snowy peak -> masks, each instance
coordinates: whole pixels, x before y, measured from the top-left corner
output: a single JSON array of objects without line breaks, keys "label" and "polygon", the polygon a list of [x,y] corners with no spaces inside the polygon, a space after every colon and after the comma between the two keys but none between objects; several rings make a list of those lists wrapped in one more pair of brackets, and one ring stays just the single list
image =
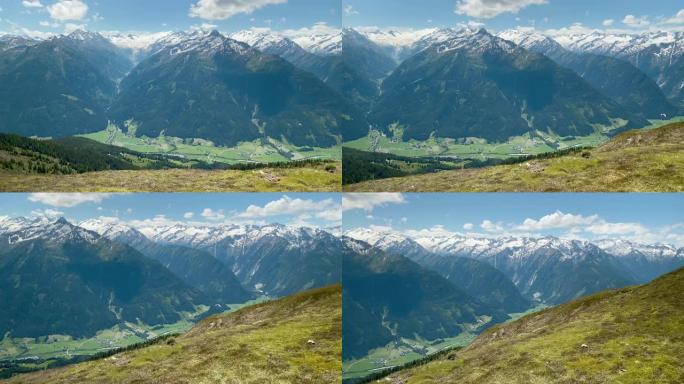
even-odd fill
[{"label": "snowy peak", "polygon": [[326,34],[328,33],[320,34],[315,34],[307,36],[302,36],[293,38],[294,42],[307,51],[314,54],[322,56],[334,56],[342,53],[342,33],[341,33]]},{"label": "snowy peak", "polygon": [[73,225],[64,218],[60,218],[54,221],[44,218],[18,218],[4,219],[0,220],[0,236],[6,237],[9,244],[14,244],[32,240],[40,239],[51,242],[62,243],[68,241],[84,241],[92,243],[96,242],[100,238],[97,234],[80,227]]},{"label": "snowy peak", "polygon": [[492,35],[483,28],[477,29],[472,29],[466,28],[454,33],[444,33],[444,37],[448,38],[442,42],[433,43],[431,47],[436,48],[438,52],[442,53],[451,51],[464,49],[471,52],[480,53],[491,50],[501,50],[507,52],[513,52],[516,48],[516,44]]},{"label": "snowy peak", "polygon": [[194,52],[205,55],[213,55],[219,53],[233,53],[243,55],[250,51],[250,46],[244,43],[226,37],[216,30],[210,31],[176,32],[167,35],[158,40],[148,49],[150,54],[154,54],[159,52],[164,51],[173,56],[190,52]]},{"label": "snowy peak", "polygon": [[551,38],[540,33],[533,29],[527,28],[521,28],[519,29],[511,29],[498,33],[497,36],[505,40],[510,41],[526,49],[540,53],[557,52],[566,50],[558,42]]},{"label": "snowy peak", "polygon": [[684,253],[682,249],[678,249],[672,245],[658,244],[649,245],[636,243],[624,240],[600,240],[596,242],[598,247],[613,255],[620,257],[627,257],[642,256],[649,260],[657,260],[677,258],[684,258]]}]

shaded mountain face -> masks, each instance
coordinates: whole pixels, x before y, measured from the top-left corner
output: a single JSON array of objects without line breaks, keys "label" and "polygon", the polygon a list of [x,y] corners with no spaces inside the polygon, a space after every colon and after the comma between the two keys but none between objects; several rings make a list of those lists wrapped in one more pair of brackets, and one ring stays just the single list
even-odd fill
[{"label": "shaded mountain face", "polygon": [[381,252],[366,244],[347,239],[348,244],[343,255],[343,356],[344,360],[365,356],[371,349],[383,346],[393,341],[399,341],[402,337],[414,339],[418,337],[430,340],[456,336],[465,331],[475,331],[487,323],[492,324],[503,321],[508,318],[501,310],[489,307],[468,295],[437,273],[428,270],[404,257]]},{"label": "shaded mountain face", "polygon": [[382,49],[362,34],[350,28],[345,28],[342,34],[342,55],[348,65],[356,70],[361,75],[375,82],[377,82],[386,77],[397,67],[397,63]]},{"label": "shaded mountain face", "polygon": [[152,324],[172,323],[181,319],[180,313],[184,311],[194,312],[198,304],[208,304],[207,298],[198,291],[191,288],[157,262],[147,258],[131,247],[111,242],[95,233],[72,225],[63,218],[53,223],[38,222],[28,223],[4,223],[0,241],[5,244],[0,251],[0,304],[4,310],[0,321],[0,333],[9,333],[14,337],[35,337],[53,334],[63,334],[78,337],[91,337],[98,331],[125,321]]},{"label": "shaded mountain face", "polygon": [[384,129],[395,122],[404,127],[404,138],[425,140],[432,134],[442,137],[480,137],[492,141],[504,141],[513,136],[536,130],[555,133],[563,136],[586,135],[595,132],[595,124],[610,126],[619,118],[628,121],[622,129],[644,125],[646,121],[631,115],[616,103],[601,94],[573,72],[562,67],[542,55],[524,50],[512,43],[493,36],[484,30],[462,30],[458,36],[423,50],[401,64],[383,83],[382,95],[370,115],[371,122]]},{"label": "shaded mountain face", "polygon": [[20,134],[26,136],[61,137],[101,130],[107,126],[106,109],[116,95],[116,80],[126,69],[127,63],[103,41],[95,37],[91,40],[80,40],[73,35],[55,38],[34,44],[22,45],[0,52],[0,116],[0,131]]},{"label": "shaded mountain face", "polygon": [[119,123],[132,119],[139,124],[138,133],[157,137],[162,132],[170,136],[206,138],[223,145],[233,145],[239,142],[269,137],[286,140],[296,145],[331,146],[340,142],[343,132],[354,129],[361,121],[349,104],[312,74],[298,69],[284,59],[263,53],[245,44],[226,38],[215,31],[211,33],[177,34],[171,43],[140,63],[121,83],[121,91],[111,109],[111,116]]},{"label": "shaded mountain face", "polygon": [[386,253],[405,257],[417,263],[423,267],[438,273],[454,285],[462,290],[468,295],[493,308],[499,308],[507,313],[513,313],[522,312],[530,308],[531,302],[523,297],[511,280],[504,273],[484,262],[472,259],[460,257],[446,257],[432,253],[413,240],[402,235],[390,233],[380,233],[370,230],[358,229],[345,234],[352,238],[367,242],[374,248]]},{"label": "shaded mountain face", "polygon": [[147,236],[152,240],[160,244],[180,245],[207,252],[230,268],[245,287],[272,296],[284,296],[307,289],[338,283],[340,279],[341,256],[340,251],[340,240],[326,231],[316,229],[288,227],[275,224],[263,226],[249,226],[231,225],[212,227],[175,226],[158,228]]},{"label": "shaded mountain face", "polygon": [[669,32],[662,31],[631,35],[624,34],[614,35],[596,32],[588,34],[579,34],[567,36],[560,42],[568,49],[575,52],[599,54],[626,60],[645,73],[657,83],[670,100],[681,107],[684,103],[684,53],[684,32]]},{"label": "shaded mountain face", "polygon": [[535,32],[526,32],[515,30],[503,31],[498,36],[515,43],[528,50],[542,54],[550,58],[562,66],[572,70],[578,74],[596,89],[606,96],[610,98],[632,113],[651,119],[660,119],[663,115],[670,116],[678,114],[678,108],[671,104],[655,81],[649,77],[643,72],[627,61],[612,57],[589,53],[578,53],[567,50],[554,40]]},{"label": "shaded mountain face", "polygon": [[212,303],[221,304],[242,303],[253,299],[255,295],[244,289],[230,268],[206,252],[182,246],[158,244],[150,240],[142,233],[131,227],[120,224],[110,223],[97,219],[92,219],[79,224],[80,227],[96,232],[114,242],[129,245],[151,259],[158,261],[187,284],[203,293]]},{"label": "shaded mountain face", "polygon": [[[451,238],[431,243],[418,240],[436,253],[449,257],[455,256],[471,258],[486,262],[506,274],[527,298],[551,304],[557,304],[599,291],[631,285],[636,282],[631,274],[616,258],[592,244],[586,242],[565,240],[548,237],[539,239],[523,238],[482,239]],[[440,250],[440,243],[445,246]]]},{"label": "shaded mountain face", "polygon": [[669,245],[646,245],[620,240],[603,240],[596,243],[598,246],[607,252],[617,257],[622,265],[634,276],[638,283],[643,284],[648,282],[662,275],[680,268],[684,266],[684,249],[678,249]]}]

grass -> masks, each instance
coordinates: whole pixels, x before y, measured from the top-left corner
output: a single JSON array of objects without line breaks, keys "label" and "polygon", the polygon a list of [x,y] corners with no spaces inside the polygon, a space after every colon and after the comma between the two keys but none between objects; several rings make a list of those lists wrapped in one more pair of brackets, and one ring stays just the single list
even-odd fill
[{"label": "grass", "polygon": [[340,146],[328,148],[308,147],[298,147],[282,141],[271,138],[240,143],[234,147],[225,147],[217,146],[210,141],[201,139],[184,139],[161,135],[155,138],[145,137],[138,137],[126,134],[116,126],[110,125],[110,127],[102,131],[88,134],[82,136],[102,143],[126,148],[138,152],[148,154],[162,154],[192,160],[230,164],[241,163],[267,163],[309,159],[340,160],[342,156]]},{"label": "grass", "polygon": [[443,383],[535,383],[612,383],[627,384],[650,383],[684,383],[684,367],[681,363],[684,349],[684,268],[642,286],[604,292],[523,317],[516,321],[491,328],[460,352],[448,355],[423,366],[399,372],[388,378],[386,382],[410,384]]},{"label": "grass", "polygon": [[334,286],[303,293],[279,300],[247,307],[230,314],[217,315],[205,319],[184,335],[140,349],[124,352],[99,360],[82,363],[72,366],[16,376],[8,380],[9,383],[40,383],[51,384],[96,382],[101,384],[116,383],[243,383],[293,383],[310,384],[340,383],[341,376],[341,286]]},{"label": "grass", "polygon": [[312,192],[335,192],[341,190],[341,163],[328,164],[322,163],[318,165],[296,168],[269,168],[254,170],[195,170],[179,169],[157,170],[133,170],[90,172],[81,174],[61,175],[29,174],[4,170],[0,172],[0,191],[9,192],[217,192],[272,192],[289,191]]},{"label": "grass", "polygon": [[369,181],[345,186],[344,191],[367,192],[554,192],[684,192],[684,123],[675,123],[660,128],[632,131],[619,135],[596,149],[554,158],[536,160],[510,165],[503,165],[474,169],[445,171],[437,173]]}]

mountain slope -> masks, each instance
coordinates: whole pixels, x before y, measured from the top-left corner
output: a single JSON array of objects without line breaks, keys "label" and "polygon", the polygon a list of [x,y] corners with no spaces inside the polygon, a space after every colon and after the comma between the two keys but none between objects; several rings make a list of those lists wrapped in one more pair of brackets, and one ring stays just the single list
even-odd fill
[{"label": "mountain slope", "polygon": [[617,104],[595,90],[575,73],[564,68],[542,55],[527,51],[510,42],[496,37],[482,29],[477,31],[464,30],[449,40],[426,48],[402,63],[383,83],[382,95],[370,116],[370,121],[386,131],[390,124],[397,123],[404,129],[403,139],[427,140],[431,135],[453,138],[478,137],[493,141],[507,141],[510,137],[536,130],[555,133],[562,136],[587,135],[595,132],[597,125],[612,127],[619,118],[626,122],[620,128],[642,126],[646,121],[632,115]]},{"label": "mountain slope", "polygon": [[18,133],[26,136],[61,137],[103,130],[107,125],[106,109],[116,94],[116,84],[108,72],[107,68],[92,59],[96,55],[83,49],[68,36],[44,41],[34,45],[16,47],[0,53],[0,104],[0,132]]},{"label": "mountain slope", "polygon": [[[245,308],[235,313],[213,316],[202,321],[186,334],[135,350],[120,353],[110,357],[63,368],[22,375],[9,379],[9,383],[31,383],[54,384],[80,382],[117,383],[128,382],[199,383],[219,382],[242,383],[269,382],[314,384],[339,383],[341,379],[341,287],[335,286],[307,292],[280,300]],[[316,344],[308,344],[309,339]]]},{"label": "mountain slope", "polygon": [[578,53],[567,50],[553,39],[532,31],[508,30],[497,35],[500,37],[512,41],[524,48],[545,55],[561,65],[574,71],[600,92],[614,100],[630,112],[651,119],[659,119],[663,116],[674,116],[678,114],[678,109],[669,102],[656,82],[630,63],[621,59],[590,53]]},{"label": "mountain slope", "polygon": [[362,120],[350,105],[314,75],[296,68],[284,59],[263,53],[214,31],[210,33],[176,34],[167,38],[169,42],[159,51],[141,62],[121,83],[121,91],[111,109],[110,116],[120,124],[132,119],[138,124],[137,133],[156,137],[162,132],[168,135],[185,138],[203,138],[228,146],[244,141],[273,137],[296,145],[327,147],[340,143],[343,132],[357,130]]},{"label": "mountain slope", "polygon": [[456,336],[467,331],[475,332],[483,326],[503,321],[508,317],[501,311],[487,306],[472,298],[438,274],[423,268],[405,257],[384,253],[371,249],[367,245],[356,243],[343,254],[343,282],[344,296],[343,303],[344,319],[343,356],[345,360],[365,356],[370,350],[404,338],[432,340]]},{"label": "mountain slope", "polygon": [[9,332],[13,337],[36,337],[54,334],[62,334],[77,337],[87,337],[124,321],[141,322],[152,325],[173,323],[181,319],[181,312],[195,312],[199,304],[209,304],[202,294],[186,285],[157,262],[148,259],[131,247],[114,243],[94,233],[72,225],[62,218],[54,223],[28,223],[15,230],[8,230],[4,226],[0,241],[5,244],[0,252],[0,304],[4,310],[0,323],[0,333],[5,334]]},{"label": "mountain slope", "polygon": [[208,253],[187,247],[172,245],[163,245],[152,242],[144,235],[132,227],[115,223],[111,223],[98,219],[92,219],[78,224],[81,227],[96,232],[112,241],[131,246],[146,256],[161,263],[170,271],[180,278],[187,284],[199,290],[216,304],[228,304],[243,303],[253,299],[254,295],[243,288],[237,278],[229,268]]},{"label": "mountain slope", "polygon": [[532,160],[510,165],[504,165],[475,169],[452,171],[366,182],[344,186],[344,191],[385,192],[409,191],[414,192],[441,192],[445,191],[474,192],[522,192],[526,191],[601,192],[669,192],[684,191],[684,160],[681,155],[684,150],[684,124],[677,123],[648,131],[634,131],[621,134],[598,148],[558,157],[552,156],[545,159]]},{"label": "mountain slope", "polygon": [[508,313],[523,312],[529,308],[531,304],[529,300],[525,299],[511,280],[503,273],[485,262],[467,258],[449,256],[445,257],[432,253],[410,238],[394,233],[385,233],[364,229],[358,229],[346,233],[346,236],[365,242],[384,252],[405,257],[417,263],[423,267],[438,273],[468,295],[493,308],[499,308]]},{"label": "mountain slope", "polygon": [[285,296],[302,290],[334,284],[340,282],[340,240],[326,231],[317,229],[290,227],[275,224],[262,226],[251,226],[229,225],[214,227],[177,226],[157,228],[154,233],[149,233],[148,237],[157,243],[185,246],[208,252],[229,267],[245,287],[256,290],[271,296]]},{"label": "mountain slope", "polygon": [[380,382],[423,383],[457,382],[462,383],[507,383],[514,382],[547,383],[587,382],[600,383],[642,383],[646,382],[675,383],[683,381],[684,372],[679,360],[684,353],[684,340],[681,336],[684,332],[684,269],[680,269],[643,286],[605,292],[524,317],[512,323],[495,327],[482,334],[467,348],[417,368],[400,372]]}]

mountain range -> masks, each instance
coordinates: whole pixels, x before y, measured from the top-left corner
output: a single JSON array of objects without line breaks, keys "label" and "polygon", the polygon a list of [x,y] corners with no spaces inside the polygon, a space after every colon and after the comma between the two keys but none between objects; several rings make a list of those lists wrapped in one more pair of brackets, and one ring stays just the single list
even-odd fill
[{"label": "mountain range", "polygon": [[451,271],[448,267],[461,257],[486,263],[500,271],[514,284],[526,300],[555,305],[589,294],[609,289],[647,282],[654,278],[684,265],[684,250],[668,245],[643,245],[621,240],[605,240],[594,243],[584,241],[559,239],[553,237],[535,238],[523,237],[477,238],[457,234],[440,236],[424,236],[412,238],[393,232],[360,229],[347,232],[346,235],[365,242],[379,249],[413,258],[418,263],[448,276]]},{"label": "mountain range", "polygon": [[0,325],[0,332],[17,337],[37,337],[52,334],[88,337],[122,322],[141,323],[151,325],[170,324],[211,308],[220,311],[227,304],[241,304],[260,295],[283,296],[340,282],[340,255],[332,243],[337,239],[324,231],[280,226],[250,227],[234,226],[232,233],[224,234],[225,228],[212,228],[212,233],[208,235],[209,228],[182,228],[196,238],[197,231],[207,233],[203,240],[219,249],[219,241],[227,238],[237,249],[228,263],[225,250],[221,259],[195,243],[181,245],[160,241],[161,234],[172,230],[164,227],[155,238],[124,223],[109,219],[91,219],[75,225],[62,218],[55,220],[44,218],[0,217],[0,242],[6,245],[0,253],[0,271],[4,284],[0,296],[0,301],[6,310]]},{"label": "mountain range", "polygon": [[466,332],[474,332],[507,319],[506,313],[499,308],[488,305],[467,294],[459,287],[437,273],[422,267],[404,256],[381,251],[347,237],[343,258],[343,346],[343,356],[345,360],[364,357],[371,350],[392,343],[396,345],[403,343],[403,338],[433,340],[454,337]]},{"label": "mountain range", "polygon": [[271,137],[300,146],[329,146],[366,136],[369,126],[390,132],[390,126],[401,128],[400,139],[425,139],[433,135],[455,138],[476,137],[498,142],[528,132],[549,132],[564,136],[588,135],[601,128],[610,134],[646,125],[646,119],[669,117],[682,113],[682,34],[668,32],[617,36],[602,34],[563,36],[557,40],[523,28],[494,34],[482,29],[434,29],[414,33],[346,28],[334,33],[293,36],[266,30],[246,30],[226,35],[213,31],[178,32],[141,36],[79,31],[43,40],[11,35],[0,36],[0,78],[5,86],[0,91],[0,110],[7,118],[0,122],[0,131],[30,136],[59,137],[102,130],[111,122],[137,135],[203,138],[225,145]]}]

